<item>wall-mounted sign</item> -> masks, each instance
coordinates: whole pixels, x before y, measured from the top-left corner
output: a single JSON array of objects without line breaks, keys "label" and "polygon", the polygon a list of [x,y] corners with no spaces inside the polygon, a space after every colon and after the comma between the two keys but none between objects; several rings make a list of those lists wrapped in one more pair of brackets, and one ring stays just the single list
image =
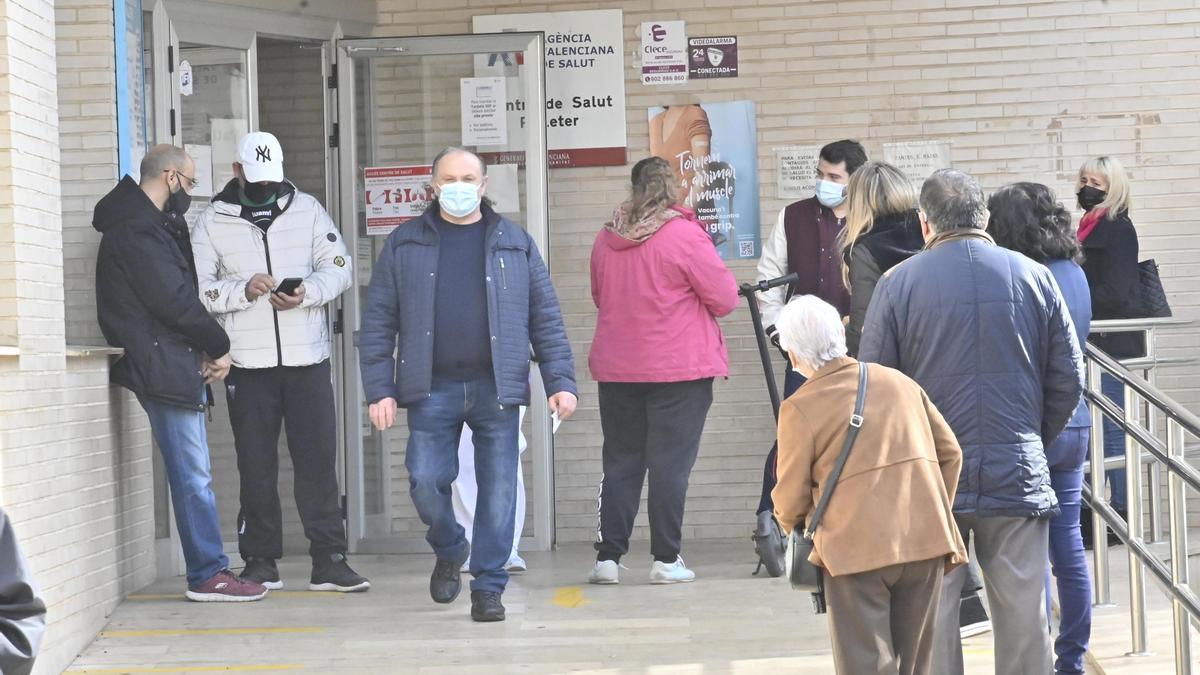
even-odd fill
[{"label": "wall-mounted sign", "polygon": [[738,53],[736,36],[725,36],[723,37],[706,37],[688,38],[688,60],[689,78],[694,79],[738,77]]},{"label": "wall-mounted sign", "polygon": [[[477,33],[520,31],[543,31],[546,37],[545,48],[546,129],[550,168],[626,164],[626,129],[622,10],[590,10],[583,11],[474,16],[472,29]],[[521,163],[524,156],[527,118],[522,54],[505,53],[475,56],[475,76],[505,76],[508,143],[499,148],[489,148],[484,153],[492,163]]]},{"label": "wall-mounted sign", "polygon": [[782,199],[805,199],[815,195],[815,177],[820,146],[792,146],[775,148],[777,178],[776,183],[776,197]]},{"label": "wall-mounted sign", "polygon": [[688,63],[685,21],[660,21],[658,22],[644,22],[640,24],[642,68],[641,77],[643,85],[684,84],[688,81]]},{"label": "wall-mounted sign", "polygon": [[936,170],[951,167],[951,143],[947,140],[926,140],[922,141],[907,141],[883,143],[884,160],[902,170],[918,186]]}]

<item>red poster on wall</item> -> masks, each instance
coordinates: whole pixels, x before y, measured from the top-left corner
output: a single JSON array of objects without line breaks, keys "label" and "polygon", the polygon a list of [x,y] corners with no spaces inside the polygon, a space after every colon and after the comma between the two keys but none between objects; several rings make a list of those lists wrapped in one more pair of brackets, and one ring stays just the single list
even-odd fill
[{"label": "red poster on wall", "polygon": [[432,178],[431,165],[412,165],[389,167],[373,167],[364,169],[365,209],[368,235],[386,236],[397,226],[422,214],[434,198],[431,182]]}]

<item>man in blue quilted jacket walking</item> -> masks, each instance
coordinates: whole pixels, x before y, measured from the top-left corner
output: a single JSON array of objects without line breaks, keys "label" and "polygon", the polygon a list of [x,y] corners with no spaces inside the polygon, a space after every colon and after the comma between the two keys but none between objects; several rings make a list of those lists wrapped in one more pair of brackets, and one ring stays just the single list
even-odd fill
[{"label": "man in blue quilted jacket walking", "polygon": [[[371,421],[380,431],[394,424],[398,407],[406,407],[409,435],[405,462],[410,478],[410,492],[437,559],[429,584],[434,602],[451,603],[461,591],[460,566],[470,558],[472,618],[477,621],[503,621],[506,613],[500,599],[509,577],[506,568],[513,540],[520,406],[529,404],[528,372],[531,355],[538,363],[551,410],[564,420],[575,410],[577,393],[571,349],[548,271],[529,233],[493,211],[482,199],[487,188],[484,162],[477,154],[461,148],[446,148],[432,162],[435,202],[419,217],[403,224],[391,233],[373,271],[361,328],[360,365]],[[457,450],[464,422],[473,431],[478,494],[471,547],[452,510],[451,485],[458,473]]]},{"label": "man in blue quilted jacket walking", "polygon": [[[927,249],[887,272],[876,287],[863,331],[859,358],[899,369],[921,385],[955,432],[963,451],[963,464],[953,512],[966,541],[974,533],[975,552],[983,570],[995,634],[995,673],[1002,675],[1054,672],[1044,598],[1049,516],[1058,506],[1049,478],[1045,449],[1065,426],[1080,399],[1083,383],[1079,346],[1064,300],[1047,267],[996,245],[984,230],[988,218],[980,183],[961,171],[946,169],[934,173],[921,187],[920,214]],[[938,614],[932,672],[949,675],[963,674],[958,609],[967,567],[946,574]]]}]

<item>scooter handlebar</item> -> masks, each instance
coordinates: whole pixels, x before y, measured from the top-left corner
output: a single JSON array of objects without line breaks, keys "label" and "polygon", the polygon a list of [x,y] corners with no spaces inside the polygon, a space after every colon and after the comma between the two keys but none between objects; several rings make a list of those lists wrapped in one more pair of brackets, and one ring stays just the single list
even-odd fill
[{"label": "scooter handlebar", "polygon": [[773,279],[767,280],[760,280],[754,283],[744,283],[739,288],[739,295],[745,296],[757,292],[764,292],[773,288],[784,285],[789,285],[798,282],[798,275],[796,272]]}]

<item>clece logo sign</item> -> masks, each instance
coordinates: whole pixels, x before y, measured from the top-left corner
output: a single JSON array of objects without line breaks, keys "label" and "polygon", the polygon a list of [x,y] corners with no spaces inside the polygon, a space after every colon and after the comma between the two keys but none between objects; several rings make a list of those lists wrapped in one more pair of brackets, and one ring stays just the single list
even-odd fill
[{"label": "clece logo sign", "polygon": [[666,38],[667,30],[659,24],[653,24],[650,29],[650,36],[654,42],[661,42]]}]

